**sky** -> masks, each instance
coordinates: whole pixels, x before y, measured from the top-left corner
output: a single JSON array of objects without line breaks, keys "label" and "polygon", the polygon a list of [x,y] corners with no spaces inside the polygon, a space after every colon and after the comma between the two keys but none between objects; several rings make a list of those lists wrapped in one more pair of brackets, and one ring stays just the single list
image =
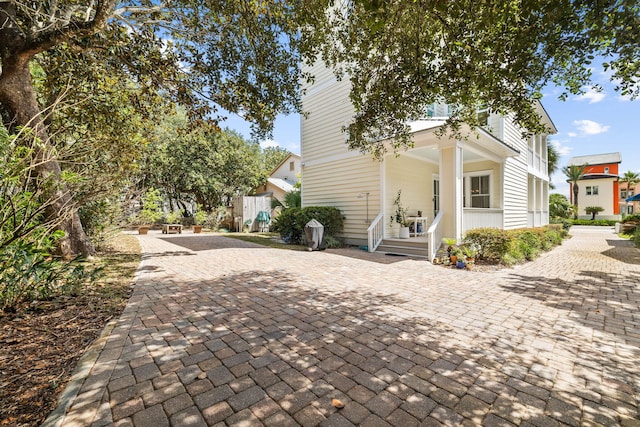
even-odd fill
[{"label": "sky", "polygon": [[[571,157],[577,156],[621,152],[622,162],[619,167],[619,176],[630,170],[640,174],[640,99],[634,100],[619,95],[614,89],[614,85],[609,82],[609,76],[601,70],[593,69],[593,80],[604,88],[601,93],[585,87],[585,94],[578,96],[571,96],[565,101],[558,100],[561,90],[551,86],[543,92],[542,103],[559,132],[550,138],[550,143],[555,145],[560,155],[559,164],[559,171],[551,176],[551,181],[555,188],[551,192],[569,196],[569,186],[560,168],[567,165]],[[261,142],[261,147],[276,146],[283,147],[296,154],[300,154],[300,115],[279,116],[274,127],[273,138]],[[250,126],[239,117],[231,116],[223,125],[237,131],[250,138]]]}]

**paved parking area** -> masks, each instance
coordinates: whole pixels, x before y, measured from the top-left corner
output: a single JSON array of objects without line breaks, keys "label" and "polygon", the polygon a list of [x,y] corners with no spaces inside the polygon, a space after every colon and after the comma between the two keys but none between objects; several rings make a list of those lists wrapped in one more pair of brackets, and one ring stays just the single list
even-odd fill
[{"label": "paved parking area", "polygon": [[[139,236],[144,253],[132,298],[124,312],[102,340],[102,346],[83,365],[85,370],[68,389],[69,412],[49,419],[49,425],[78,426],[353,426],[483,425],[490,426],[557,426],[610,425],[640,426],[640,251],[616,236],[610,228],[573,227],[571,239],[532,263],[492,273],[445,269],[420,260],[400,259],[391,263],[382,255],[354,257],[339,253],[282,251],[211,235]],[[341,410],[331,405],[334,397],[345,404]]]}]

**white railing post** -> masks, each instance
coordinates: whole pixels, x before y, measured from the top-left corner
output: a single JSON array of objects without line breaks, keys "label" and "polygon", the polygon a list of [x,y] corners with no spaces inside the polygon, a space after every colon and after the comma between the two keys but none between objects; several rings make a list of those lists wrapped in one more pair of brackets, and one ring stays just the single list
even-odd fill
[{"label": "white railing post", "polygon": [[440,225],[441,220],[443,216],[443,212],[444,211],[440,210],[434,219],[427,231],[428,249],[427,247],[428,253],[429,261],[432,262],[439,248],[443,237],[442,234],[442,228]]},{"label": "white railing post", "polygon": [[368,228],[367,230],[368,240],[368,252],[374,252],[382,241],[384,237],[384,222],[382,221],[383,215],[382,213],[379,213]]}]

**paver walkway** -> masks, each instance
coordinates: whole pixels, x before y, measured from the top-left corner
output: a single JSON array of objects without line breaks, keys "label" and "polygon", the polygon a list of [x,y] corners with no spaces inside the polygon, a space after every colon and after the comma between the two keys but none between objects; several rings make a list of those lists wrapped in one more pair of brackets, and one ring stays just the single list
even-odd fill
[{"label": "paver walkway", "polygon": [[[422,261],[396,257],[392,264],[382,255],[348,257],[327,251],[308,253],[265,248],[222,237],[202,235],[140,236],[144,254],[133,296],[101,350],[65,417],[56,419],[64,426],[294,426],[362,426],[471,425],[504,426],[610,425],[639,426],[640,370],[640,251],[618,238],[610,228],[573,228],[573,238],[531,264],[491,273],[444,269]],[[333,397],[345,403],[343,410],[332,407]]]}]

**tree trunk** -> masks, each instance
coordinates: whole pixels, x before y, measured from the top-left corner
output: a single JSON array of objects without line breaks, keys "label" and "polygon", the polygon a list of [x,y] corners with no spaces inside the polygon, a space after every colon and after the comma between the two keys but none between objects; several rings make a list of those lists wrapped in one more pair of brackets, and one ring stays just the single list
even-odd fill
[{"label": "tree trunk", "polygon": [[573,194],[574,196],[573,203],[577,208],[578,204],[578,200],[579,188],[577,183],[574,183],[573,188]]},{"label": "tree trunk", "polygon": [[35,153],[36,164],[34,170],[38,178],[45,180],[53,180],[56,185],[46,189],[45,195],[49,205],[46,211],[47,219],[58,225],[57,228],[65,232],[65,236],[59,243],[58,251],[60,255],[68,258],[77,255],[91,256],[95,254],[95,250],[85,233],[67,186],[61,177],[61,169],[55,154],[55,150],[50,142],[48,132],[37,101],[32,83],[29,66],[30,60],[29,56],[14,55],[3,58],[0,79],[0,102],[6,115],[3,119],[5,126],[15,129],[18,125],[33,129],[35,137],[39,138],[39,143]]}]

